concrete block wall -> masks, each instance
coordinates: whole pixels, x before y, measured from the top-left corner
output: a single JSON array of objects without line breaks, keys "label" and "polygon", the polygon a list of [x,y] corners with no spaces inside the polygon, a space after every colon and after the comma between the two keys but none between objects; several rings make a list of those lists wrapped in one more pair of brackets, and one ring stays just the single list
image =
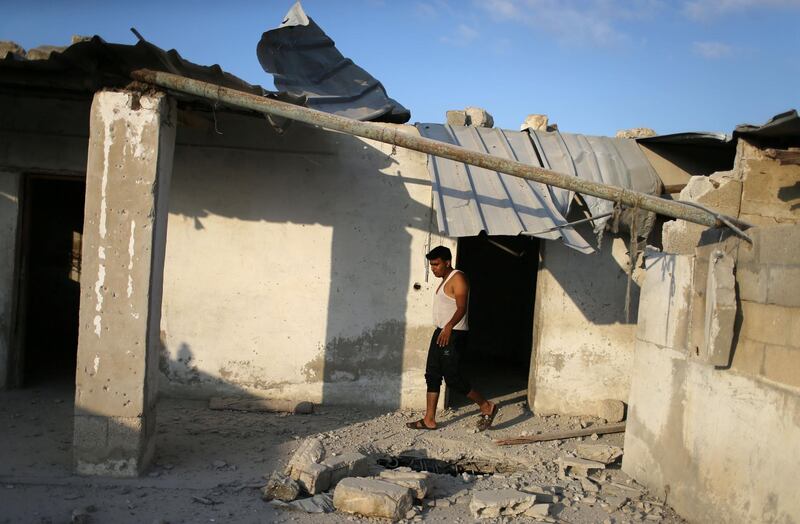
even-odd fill
[{"label": "concrete block wall", "polygon": [[[732,179],[741,182],[742,201],[738,205],[749,220],[762,226],[749,230],[754,245],[723,236],[715,231],[698,232],[665,227],[665,243],[685,249],[695,242],[694,253],[658,254],[650,258],[642,288],[623,465],[625,471],[657,493],[687,519],[699,522],[798,522],[800,502],[796,495],[796,476],[800,466],[800,263],[800,212],[786,190],[800,184],[798,166],[781,166],[747,143],[740,143]],[[736,260],[737,315],[733,327],[730,362],[717,366],[700,352],[706,312],[705,303],[709,261],[714,252],[722,252]]]}]

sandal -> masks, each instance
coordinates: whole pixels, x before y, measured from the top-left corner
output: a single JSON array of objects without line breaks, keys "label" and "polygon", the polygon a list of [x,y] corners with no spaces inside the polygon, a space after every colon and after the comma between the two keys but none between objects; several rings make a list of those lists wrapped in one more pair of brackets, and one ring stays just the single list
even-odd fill
[{"label": "sandal", "polygon": [[498,411],[498,405],[494,403],[491,413],[487,415],[481,413],[477,426],[478,431],[481,432],[489,429],[491,426]]},{"label": "sandal", "polygon": [[416,421],[406,423],[406,427],[410,429],[419,430],[433,430],[438,429],[435,427],[431,428],[426,425],[423,418]]}]

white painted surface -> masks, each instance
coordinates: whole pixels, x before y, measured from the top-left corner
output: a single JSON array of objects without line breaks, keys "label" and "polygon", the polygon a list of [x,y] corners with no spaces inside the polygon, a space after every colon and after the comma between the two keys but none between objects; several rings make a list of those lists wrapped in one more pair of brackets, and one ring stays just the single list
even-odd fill
[{"label": "white painted surface", "polygon": [[[221,136],[180,128],[178,137],[168,231],[162,329],[169,380],[161,389],[176,394],[250,393],[275,398],[341,403],[416,406],[424,404],[424,360],[431,331],[431,302],[436,283],[424,258],[429,242],[440,244],[430,212],[431,191],[425,155],[335,133],[294,126],[281,137],[260,121],[218,114]],[[417,133],[413,127],[404,126],[403,131]]]},{"label": "white painted surface", "polygon": [[[626,322],[624,308],[627,283],[627,247],[623,239],[612,239],[606,235],[601,250],[596,254],[584,255],[555,242],[543,243],[543,255],[538,276],[535,318],[534,352],[529,400],[537,414],[597,414],[597,400],[612,399],[627,402],[633,356],[633,347],[639,284],[632,282],[630,323]],[[580,228],[582,235],[592,235],[590,228]]]},{"label": "white painted surface", "polygon": [[20,178],[19,174],[0,171],[0,388],[5,387],[8,373],[8,367],[11,348],[14,278],[16,253],[15,249],[17,233],[19,206],[19,190]]}]

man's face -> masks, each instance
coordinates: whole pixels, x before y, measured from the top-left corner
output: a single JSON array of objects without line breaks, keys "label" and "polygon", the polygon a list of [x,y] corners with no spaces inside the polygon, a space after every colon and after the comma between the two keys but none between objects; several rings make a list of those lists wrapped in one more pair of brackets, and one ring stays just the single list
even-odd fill
[{"label": "man's face", "polygon": [[429,261],[431,270],[436,277],[443,277],[446,273],[450,267],[451,261],[446,261],[440,258],[437,258]]}]

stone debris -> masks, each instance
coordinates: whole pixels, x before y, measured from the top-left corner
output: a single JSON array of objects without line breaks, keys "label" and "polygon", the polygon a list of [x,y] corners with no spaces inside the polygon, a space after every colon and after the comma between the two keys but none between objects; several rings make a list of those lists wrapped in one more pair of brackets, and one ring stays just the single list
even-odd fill
[{"label": "stone debris", "polygon": [[560,474],[563,476],[570,475],[578,477],[586,477],[591,470],[605,469],[605,464],[599,462],[576,457],[562,456],[557,461],[560,468]]},{"label": "stone debris", "polygon": [[310,494],[315,495],[329,490],[332,484],[331,479],[331,470],[328,466],[321,464],[311,463],[304,466],[304,468],[294,467],[292,471],[292,478],[296,480],[300,487]]},{"label": "stone debris", "polygon": [[488,113],[485,109],[476,107],[468,107],[463,110],[448,110],[446,113],[446,121],[448,125],[455,126],[461,126],[484,127],[490,128],[494,126],[494,121],[492,115]]},{"label": "stone debris", "polygon": [[494,123],[493,117],[485,109],[477,107],[467,107],[465,111],[468,118],[468,125],[475,127],[484,127],[489,128],[493,127]]},{"label": "stone debris", "polygon": [[290,477],[280,472],[273,472],[266,485],[262,489],[262,498],[267,501],[275,499],[287,502],[295,500],[300,495],[300,487],[299,483]]},{"label": "stone debris", "polygon": [[299,474],[295,474],[293,470],[297,468],[302,471],[307,465],[320,463],[323,459],[325,455],[325,449],[320,438],[306,438],[300,445],[294,453],[292,457],[287,464],[285,469],[285,473],[297,481]]},{"label": "stone debris", "polygon": [[453,126],[468,126],[467,121],[468,123],[466,112],[462,110],[448,110],[446,113],[446,124]]},{"label": "stone debris", "polygon": [[500,489],[502,490],[484,491],[477,491],[473,492],[469,508],[473,517],[480,519],[521,515],[533,507],[537,500],[536,495],[512,489]]},{"label": "stone debris", "polygon": [[336,510],[348,513],[352,513],[372,517],[388,518],[394,520],[400,520],[411,510],[413,501],[411,489],[380,479],[351,477],[341,480],[334,491],[333,503]]},{"label": "stone debris", "polygon": [[426,472],[416,472],[408,468],[398,468],[393,470],[387,470],[381,471],[378,475],[380,479],[388,481],[407,488],[411,489],[416,499],[424,499],[430,487],[430,474]]},{"label": "stone debris", "polygon": [[591,480],[587,477],[580,477],[580,481],[582,489],[586,492],[595,493],[599,492],[599,487]]},{"label": "stone debris", "polygon": [[549,515],[551,504],[545,503],[535,504],[530,508],[524,512],[524,515],[535,518],[540,517],[545,517]]},{"label": "stone debris", "polygon": [[611,464],[618,460],[623,454],[623,449],[615,446],[600,444],[585,444],[581,443],[576,446],[576,454],[581,458],[598,462],[601,462],[606,465]]},{"label": "stone debris", "polygon": [[330,487],[335,486],[338,482],[347,477],[359,477],[368,475],[372,461],[369,457],[357,452],[352,452],[328,458],[320,464],[330,469]]},{"label": "stone debris", "polygon": [[548,116],[543,114],[529,114],[525,119],[520,127],[520,132],[528,129],[536,131],[548,131]]},{"label": "stone debris", "polygon": [[314,514],[329,513],[335,510],[332,496],[327,493],[322,493],[309,498],[299,499],[288,503],[276,499],[271,502],[274,506],[286,509],[301,511],[307,513]]},{"label": "stone debris", "polygon": [[70,520],[71,524],[87,524],[91,522],[91,518],[90,511],[86,508],[80,508],[72,511]]},{"label": "stone debris", "polygon": [[616,138],[642,138],[656,136],[657,134],[653,129],[649,128],[641,127],[636,128],[632,128],[623,130],[618,130],[615,135]]}]

